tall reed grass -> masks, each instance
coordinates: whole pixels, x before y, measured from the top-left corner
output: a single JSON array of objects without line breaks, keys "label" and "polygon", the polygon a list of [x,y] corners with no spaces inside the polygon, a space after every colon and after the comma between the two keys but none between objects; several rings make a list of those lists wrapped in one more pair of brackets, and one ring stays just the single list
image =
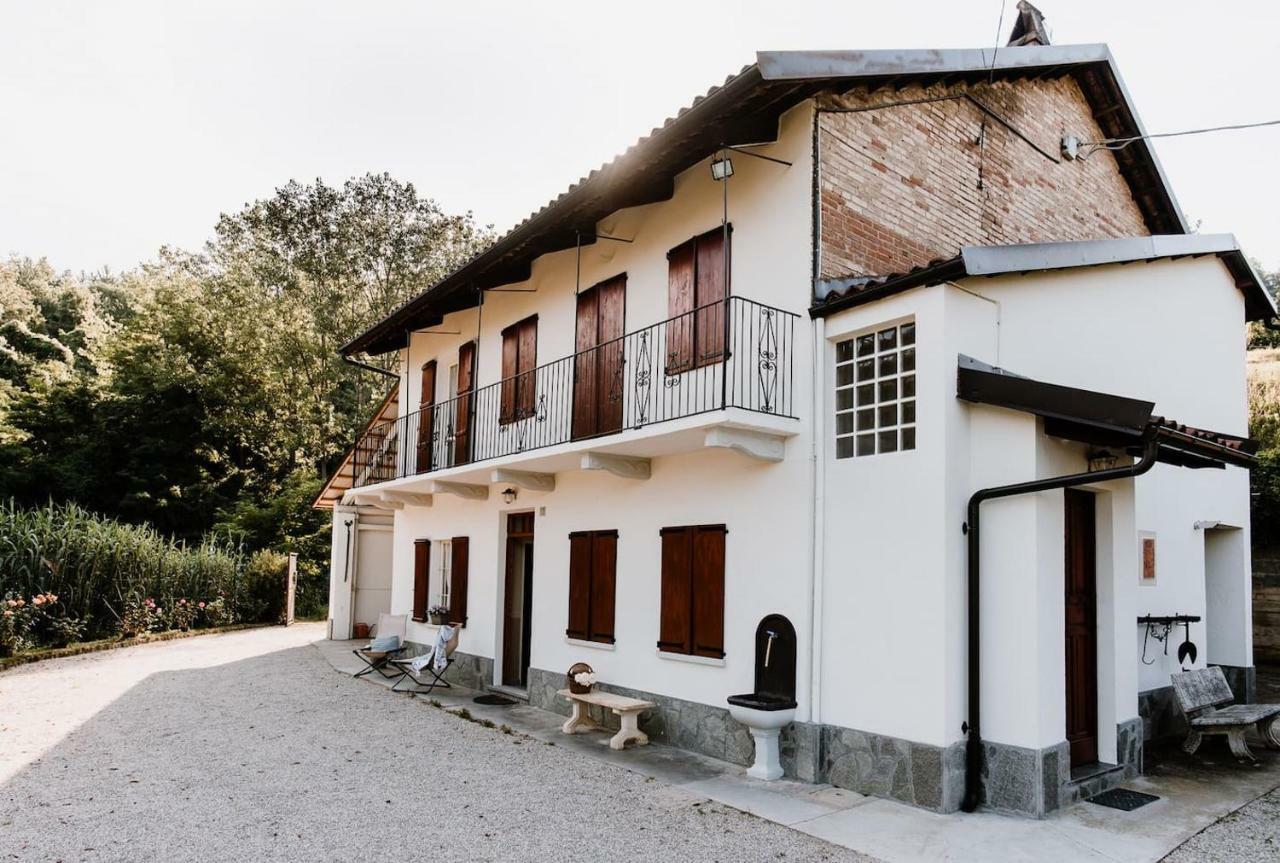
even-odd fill
[{"label": "tall reed grass", "polygon": [[53,504],[35,508],[21,508],[12,501],[0,505],[0,595],[31,596],[44,592],[56,594],[63,613],[87,623],[88,634],[97,637],[117,633],[127,604],[152,596],[158,601],[182,597],[194,600],[210,600],[221,595],[233,609],[242,590],[247,557],[238,546],[211,537],[194,546],[172,540],[149,527],[126,524],[94,514],[72,504]]}]

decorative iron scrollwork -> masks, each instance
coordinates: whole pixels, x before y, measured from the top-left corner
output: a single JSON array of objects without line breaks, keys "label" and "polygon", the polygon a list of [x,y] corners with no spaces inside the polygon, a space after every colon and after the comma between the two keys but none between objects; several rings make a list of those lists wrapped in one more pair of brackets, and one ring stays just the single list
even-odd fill
[{"label": "decorative iron scrollwork", "polygon": [[765,308],[760,310],[761,318],[761,331],[757,348],[757,369],[761,392],[761,409],[766,412],[772,412],[777,383],[778,350],[774,310]]}]

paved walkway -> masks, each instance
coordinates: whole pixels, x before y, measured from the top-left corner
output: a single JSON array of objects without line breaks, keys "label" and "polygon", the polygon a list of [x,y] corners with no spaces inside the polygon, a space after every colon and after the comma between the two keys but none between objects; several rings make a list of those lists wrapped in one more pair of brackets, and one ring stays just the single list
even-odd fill
[{"label": "paved walkway", "polygon": [[45,861],[585,860],[864,861],[868,858],[683,790],[518,733],[504,733],[336,673],[309,642],[322,636],[322,626],[301,625],[143,646],[30,665],[0,675],[0,860]]}]

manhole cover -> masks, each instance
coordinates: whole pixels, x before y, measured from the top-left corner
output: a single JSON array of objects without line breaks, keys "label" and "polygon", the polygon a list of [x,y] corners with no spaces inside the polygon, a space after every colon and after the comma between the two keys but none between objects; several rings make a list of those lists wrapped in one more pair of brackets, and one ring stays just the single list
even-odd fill
[{"label": "manhole cover", "polygon": [[1131,811],[1160,799],[1158,796],[1148,794],[1124,788],[1115,788],[1086,799],[1087,801],[1099,805],[1124,811]]}]

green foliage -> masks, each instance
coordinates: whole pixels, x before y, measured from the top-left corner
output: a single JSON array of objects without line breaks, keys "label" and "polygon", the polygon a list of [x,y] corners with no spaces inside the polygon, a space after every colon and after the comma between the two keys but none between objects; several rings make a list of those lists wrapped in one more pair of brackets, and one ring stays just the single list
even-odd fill
[{"label": "green foliage", "polygon": [[[324,607],[328,556],[328,519],[309,508],[315,493],[387,387],[387,379],[339,361],[338,346],[401,303],[425,289],[488,242],[488,231],[475,226],[470,214],[452,215],[386,174],[369,174],[336,186],[290,182],[267,197],[219,218],[212,238],[199,255],[165,248],[153,262],[119,276],[58,273],[48,263],[19,257],[0,262],[0,495],[43,513],[47,502],[71,502],[131,524],[152,526],[158,531],[144,544],[153,549],[177,536],[197,557],[208,536],[214,530],[233,535],[248,553],[262,549],[299,553],[298,613],[311,616]],[[129,593],[104,597],[119,619]],[[140,588],[139,598],[152,595],[168,610],[158,590]],[[14,576],[0,568],[0,588]]]},{"label": "green foliage", "polygon": [[283,620],[288,574],[288,555],[265,549],[253,553],[245,568],[238,599],[241,618],[264,622],[275,622]]}]

